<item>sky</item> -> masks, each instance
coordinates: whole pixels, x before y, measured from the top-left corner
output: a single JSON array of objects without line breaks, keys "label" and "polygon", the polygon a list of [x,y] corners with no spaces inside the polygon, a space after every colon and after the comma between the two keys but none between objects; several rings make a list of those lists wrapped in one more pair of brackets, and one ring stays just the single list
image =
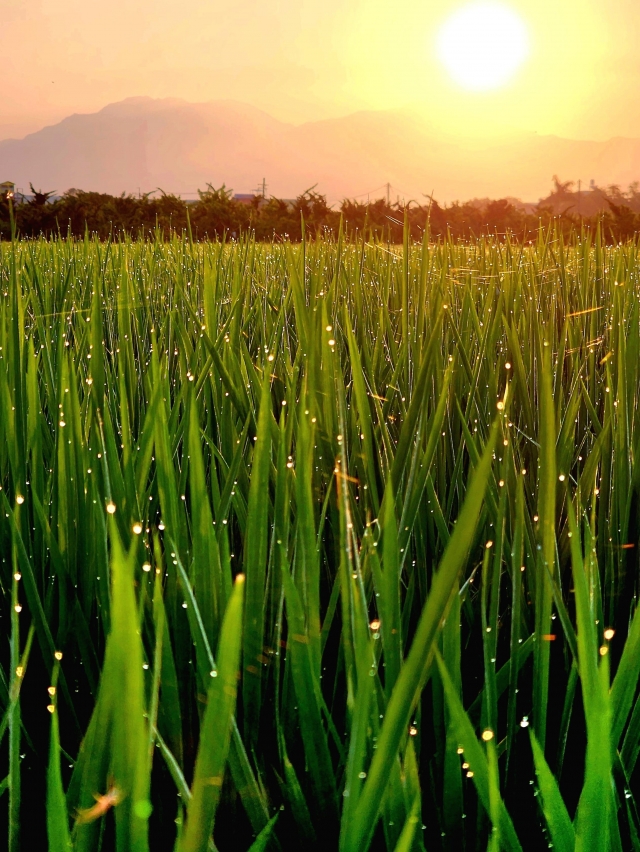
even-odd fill
[{"label": "sky", "polygon": [[529,56],[506,85],[489,92],[467,92],[450,77],[437,56],[437,36],[445,21],[464,3],[453,0],[273,0],[191,0],[187,3],[157,0],[0,0],[0,54],[3,58],[3,83],[0,101],[0,138],[18,137],[77,112],[91,112],[129,96],[179,97],[196,102],[228,97],[261,107],[276,117],[296,123],[347,114],[362,109],[412,109],[442,135],[503,135],[524,130],[584,139],[640,135],[640,112],[635,105],[640,86],[640,3],[631,0],[502,0],[523,20],[529,36]]}]

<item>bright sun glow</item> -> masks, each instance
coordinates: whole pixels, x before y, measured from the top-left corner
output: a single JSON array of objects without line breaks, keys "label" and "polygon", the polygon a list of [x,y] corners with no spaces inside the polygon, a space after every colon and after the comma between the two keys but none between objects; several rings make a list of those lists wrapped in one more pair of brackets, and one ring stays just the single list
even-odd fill
[{"label": "bright sun glow", "polygon": [[521,17],[509,7],[497,2],[474,2],[459,9],[446,20],[438,34],[437,47],[439,58],[453,79],[464,88],[478,91],[494,89],[508,82],[528,55],[529,43],[527,28]]}]

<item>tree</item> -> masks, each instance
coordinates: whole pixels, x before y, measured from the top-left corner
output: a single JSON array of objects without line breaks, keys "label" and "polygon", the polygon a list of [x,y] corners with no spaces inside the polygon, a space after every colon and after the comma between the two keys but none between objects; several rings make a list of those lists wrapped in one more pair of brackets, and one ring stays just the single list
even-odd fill
[{"label": "tree", "polygon": [[607,199],[611,211],[609,223],[614,238],[618,240],[625,240],[630,238],[637,231],[638,225],[638,216],[625,204],[616,204],[612,200]]},{"label": "tree", "polygon": [[33,196],[29,203],[37,207],[41,207],[48,203],[49,199],[55,194],[55,190],[53,191],[45,192],[39,191],[34,188],[32,183],[30,181],[29,185]]},{"label": "tree", "polygon": [[559,177],[554,174],[552,178],[554,185],[554,189],[553,194],[564,195],[570,194],[575,182],[571,180],[567,181],[560,181]]},{"label": "tree", "polygon": [[193,226],[199,235],[207,235],[212,238],[220,237],[226,234],[233,236],[238,236],[250,226],[253,210],[233,200],[232,195],[233,190],[226,188],[225,183],[218,189],[208,182],[206,190],[198,190],[199,199],[190,212],[190,218]]}]

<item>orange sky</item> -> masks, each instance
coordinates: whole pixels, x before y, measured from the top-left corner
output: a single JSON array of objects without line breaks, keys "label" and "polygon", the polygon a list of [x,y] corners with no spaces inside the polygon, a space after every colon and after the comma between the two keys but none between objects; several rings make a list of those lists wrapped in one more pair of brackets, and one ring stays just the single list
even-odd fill
[{"label": "orange sky", "polygon": [[436,60],[434,44],[438,27],[461,2],[420,0],[313,0],[191,0],[183,4],[165,0],[0,0],[0,52],[3,58],[3,83],[0,101],[0,138],[22,135],[74,112],[89,112],[131,95],[175,96],[194,101],[230,97],[262,107],[275,116],[295,122],[343,114],[359,109],[413,106],[438,131],[446,135],[502,133],[523,128],[579,138],[602,139],[617,135],[640,136],[640,112],[635,105],[640,86],[640,6],[636,0],[504,0],[528,25],[531,43],[531,56],[509,85],[493,93],[467,93],[454,86]]}]

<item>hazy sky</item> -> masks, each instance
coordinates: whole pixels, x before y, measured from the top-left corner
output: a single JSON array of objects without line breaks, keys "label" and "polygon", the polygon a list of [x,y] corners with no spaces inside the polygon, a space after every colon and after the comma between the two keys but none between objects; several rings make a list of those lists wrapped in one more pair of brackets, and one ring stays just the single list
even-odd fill
[{"label": "hazy sky", "polygon": [[2,58],[2,94],[0,98],[0,138],[24,134],[72,113],[93,111],[131,95],[175,96],[194,101],[230,97],[260,106],[278,117],[296,122],[348,113],[356,109],[413,107],[441,133],[490,132],[524,129],[599,140],[617,135],[640,135],[640,50],[640,2],[631,0],[502,0],[526,21],[531,47],[529,59],[506,87],[490,93],[470,93],[457,88],[436,59],[435,38],[445,19],[463,3],[452,0],[272,0],[268,3],[255,0],[65,0],[0,0],[0,54]]}]

